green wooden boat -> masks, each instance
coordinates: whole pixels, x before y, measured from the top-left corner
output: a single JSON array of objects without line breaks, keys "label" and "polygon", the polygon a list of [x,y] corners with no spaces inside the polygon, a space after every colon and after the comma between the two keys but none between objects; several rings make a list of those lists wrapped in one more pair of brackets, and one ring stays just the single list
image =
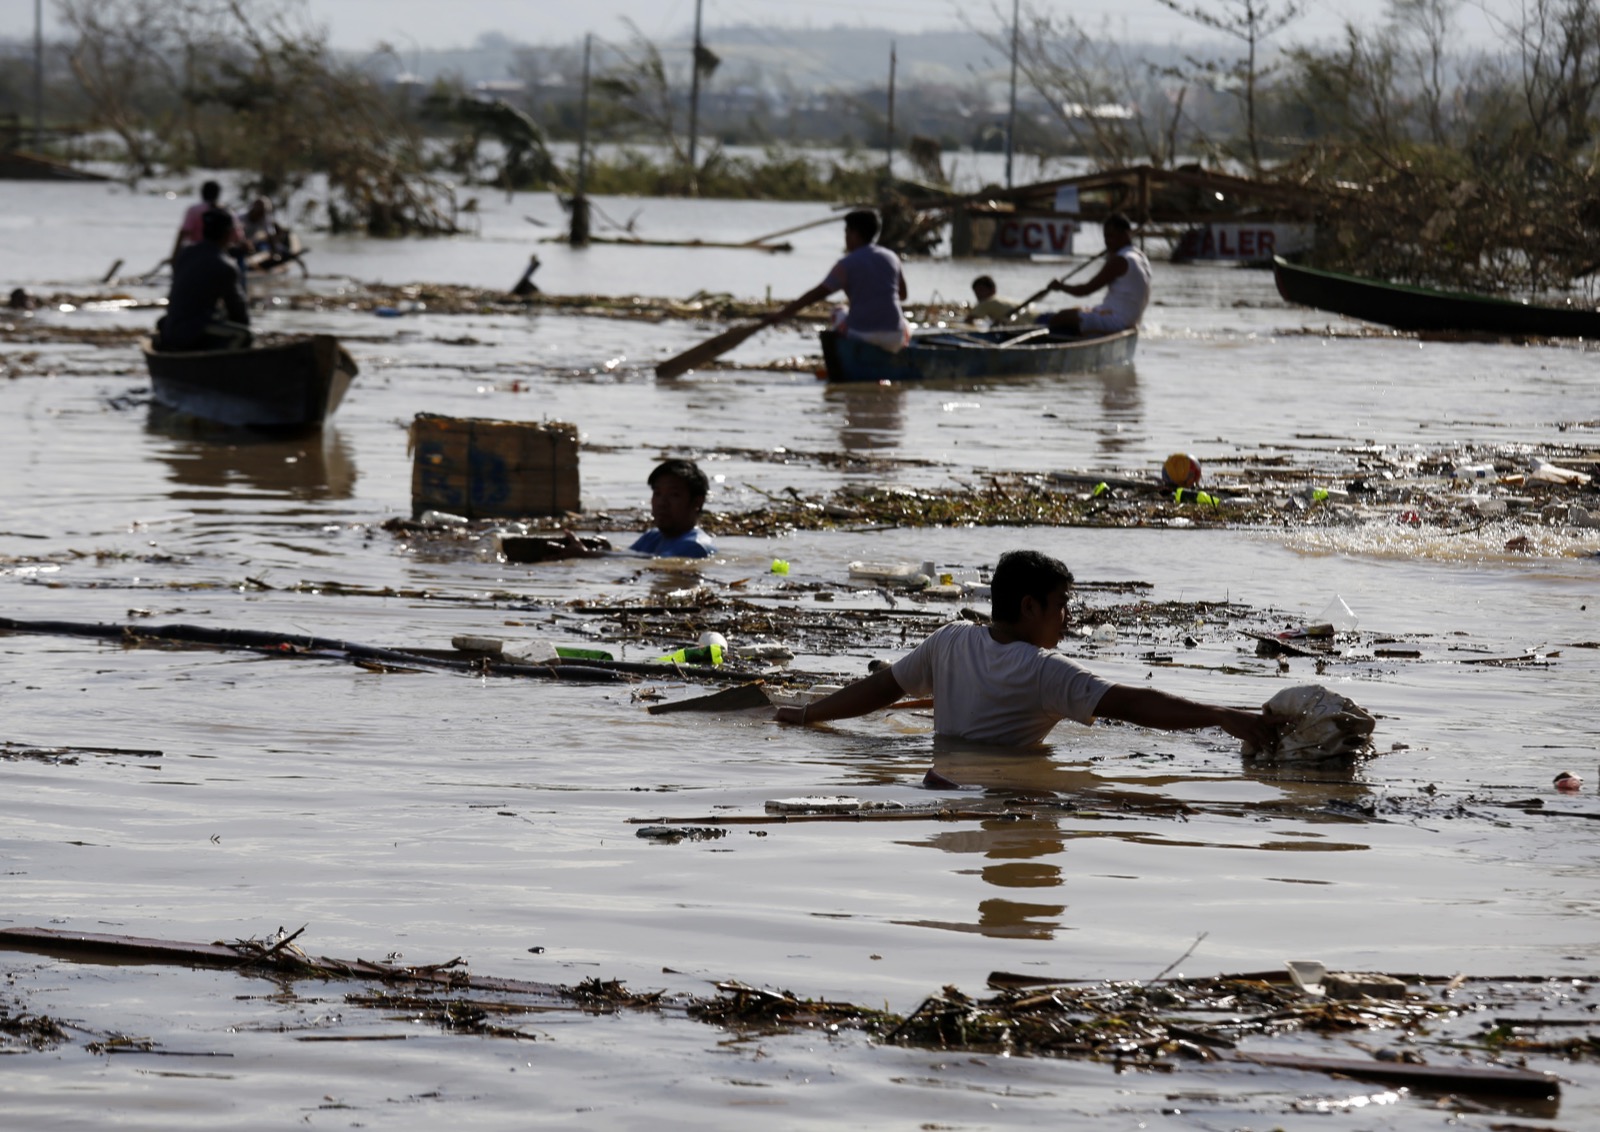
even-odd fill
[{"label": "green wooden boat", "polygon": [[1550,307],[1485,296],[1390,283],[1293,264],[1280,257],[1274,257],[1274,273],[1278,291],[1285,301],[1409,331],[1442,331],[1483,332],[1513,336],[1600,338],[1600,312],[1577,307]]}]

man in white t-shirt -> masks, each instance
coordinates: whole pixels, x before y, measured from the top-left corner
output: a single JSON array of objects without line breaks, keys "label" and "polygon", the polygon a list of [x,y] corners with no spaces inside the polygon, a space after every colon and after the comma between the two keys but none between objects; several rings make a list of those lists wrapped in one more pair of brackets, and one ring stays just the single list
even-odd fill
[{"label": "man in white t-shirt", "polygon": [[1151,289],[1150,264],[1143,251],[1133,244],[1131,220],[1119,211],[1107,217],[1102,226],[1107,258],[1097,274],[1085,284],[1070,284],[1058,279],[1050,283],[1050,289],[1085,298],[1103,288],[1107,291],[1100,304],[1094,307],[1064,309],[1053,314],[1047,323],[1054,334],[1107,334],[1137,327],[1149,302]]},{"label": "man in white t-shirt", "polygon": [[1269,750],[1277,726],[1260,712],[1203,704],[1149,688],[1109,683],[1054,650],[1065,630],[1071,574],[1060,561],[1038,552],[1025,550],[1003,554],[991,578],[992,624],[986,627],[960,621],[945,625],[897,662],[803,708],[780,708],[775,718],[784,723],[808,724],[858,716],[890,706],[905,695],[933,696],[936,734],[1004,746],[1031,746],[1040,743],[1064,717],[1087,725],[1099,716],[1170,731],[1216,727],[1239,739]]}]

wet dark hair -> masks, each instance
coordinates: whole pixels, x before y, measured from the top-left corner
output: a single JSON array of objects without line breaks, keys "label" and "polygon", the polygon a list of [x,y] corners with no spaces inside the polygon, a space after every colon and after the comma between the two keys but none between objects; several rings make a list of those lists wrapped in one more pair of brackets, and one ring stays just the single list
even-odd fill
[{"label": "wet dark hair", "polygon": [[974,291],[981,287],[985,288],[991,291],[996,290],[996,284],[992,277],[986,274],[975,277],[971,285]]},{"label": "wet dark hair", "polygon": [[876,211],[868,209],[850,211],[844,218],[845,227],[861,236],[866,243],[871,243],[877,236],[880,230],[880,218]]},{"label": "wet dark hair", "polygon": [[1057,559],[1034,550],[1017,550],[1002,555],[991,578],[991,615],[996,622],[1013,622],[1021,618],[1023,598],[1031,596],[1042,604],[1047,601],[1052,591],[1064,584],[1070,586],[1074,580],[1070,570]]},{"label": "wet dark hair", "polygon": [[236,225],[232,214],[222,209],[209,209],[202,216],[202,234],[205,241],[226,242],[231,236]]},{"label": "wet dark hair", "polygon": [[708,494],[709,482],[703,471],[692,461],[681,459],[670,459],[658,465],[650,474],[646,484],[654,489],[658,478],[664,475],[674,477],[684,482],[690,491],[691,498],[699,504],[703,504]]},{"label": "wet dark hair", "polygon": [[200,192],[202,200],[208,203],[214,204],[218,201],[221,191],[221,187],[219,183],[215,181],[205,181],[202,186]]},{"label": "wet dark hair", "polygon": [[1119,211],[1110,214],[1103,220],[1103,227],[1110,230],[1124,232],[1131,232],[1133,228],[1132,220],[1123,212]]}]

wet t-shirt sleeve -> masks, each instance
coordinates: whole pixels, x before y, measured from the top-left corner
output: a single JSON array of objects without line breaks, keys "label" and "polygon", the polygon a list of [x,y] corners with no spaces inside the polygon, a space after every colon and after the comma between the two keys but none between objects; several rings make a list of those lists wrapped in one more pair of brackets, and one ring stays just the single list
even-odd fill
[{"label": "wet t-shirt sleeve", "polygon": [[934,694],[934,657],[940,646],[939,637],[946,629],[941,629],[925,640],[905,656],[891,664],[891,675],[907,695],[922,697]]},{"label": "wet t-shirt sleeve", "polygon": [[823,284],[830,293],[845,289],[848,281],[848,269],[846,259],[841,258],[833,267],[824,279]]},{"label": "wet t-shirt sleeve", "polygon": [[1052,714],[1083,724],[1092,723],[1099,701],[1112,684],[1061,654],[1052,652],[1046,654],[1039,670],[1039,687],[1042,706]]}]

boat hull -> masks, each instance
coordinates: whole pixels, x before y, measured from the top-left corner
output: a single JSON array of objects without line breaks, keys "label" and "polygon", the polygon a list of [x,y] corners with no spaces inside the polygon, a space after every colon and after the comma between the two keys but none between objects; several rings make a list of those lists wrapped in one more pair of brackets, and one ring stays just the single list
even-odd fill
[{"label": "boat hull", "polygon": [[155,350],[149,340],[142,343],[155,401],[175,411],[229,426],[263,428],[305,428],[320,425],[339,405],[358,370],[353,361],[332,335],[317,335],[277,345],[239,350],[176,352]]},{"label": "boat hull", "polygon": [[1304,267],[1275,257],[1274,274],[1279,294],[1288,302],[1409,331],[1438,332],[1477,332],[1501,335],[1600,338],[1600,313],[1576,308],[1547,307],[1496,298],[1401,285]]},{"label": "boat hull", "polygon": [[1018,330],[960,332],[923,332],[914,336],[911,344],[896,354],[828,330],[820,334],[828,379],[837,382],[955,381],[1002,377],[1047,376],[1089,372],[1131,364],[1137,343],[1137,331],[1132,329],[1102,336],[1070,339],[1051,338],[1026,328]]}]

